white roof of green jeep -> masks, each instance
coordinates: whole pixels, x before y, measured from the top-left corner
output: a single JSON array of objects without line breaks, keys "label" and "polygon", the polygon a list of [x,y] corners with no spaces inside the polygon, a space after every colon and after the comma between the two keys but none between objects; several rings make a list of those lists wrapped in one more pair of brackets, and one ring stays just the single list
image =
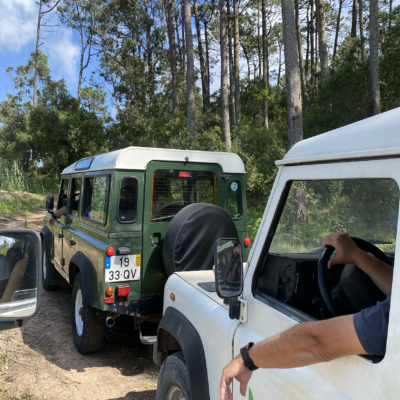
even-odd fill
[{"label": "white roof of green jeep", "polygon": [[[79,172],[86,171],[94,171],[115,169],[128,170],[145,170],[148,163],[152,161],[162,161],[185,162],[187,157],[189,163],[206,163],[219,164],[224,173],[245,173],[244,165],[240,157],[233,153],[214,152],[206,151],[182,150],[154,148],[133,147],[126,148],[95,156],[91,164],[89,169],[79,170]],[[63,174],[76,172],[76,162],[64,169]]]},{"label": "white roof of green jeep", "polygon": [[299,142],[289,150],[284,159],[276,162],[277,165],[296,164],[302,163],[334,160],[379,157],[400,155],[400,107],[390,111],[380,114],[323,134]]}]

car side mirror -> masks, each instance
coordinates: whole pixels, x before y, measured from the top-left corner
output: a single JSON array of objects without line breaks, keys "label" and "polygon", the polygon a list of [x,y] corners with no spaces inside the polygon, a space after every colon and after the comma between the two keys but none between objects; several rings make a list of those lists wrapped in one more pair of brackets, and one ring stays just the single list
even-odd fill
[{"label": "car side mirror", "polygon": [[29,229],[22,229],[16,230],[9,229],[5,230],[0,230],[0,330],[6,330],[21,326],[22,320],[32,317],[37,313],[40,304],[39,289],[39,277],[41,269],[42,250],[40,237],[36,231]]},{"label": "car side mirror", "polygon": [[54,196],[52,195],[46,195],[45,198],[45,209],[50,213],[52,213],[54,209]]},{"label": "car side mirror", "polygon": [[229,315],[231,319],[239,319],[240,315],[240,303],[238,299],[243,290],[243,275],[242,252],[241,244],[239,240],[234,238],[221,238],[215,244],[214,253],[215,275],[215,281],[216,291],[219,297],[224,299],[224,303],[229,305]]}]

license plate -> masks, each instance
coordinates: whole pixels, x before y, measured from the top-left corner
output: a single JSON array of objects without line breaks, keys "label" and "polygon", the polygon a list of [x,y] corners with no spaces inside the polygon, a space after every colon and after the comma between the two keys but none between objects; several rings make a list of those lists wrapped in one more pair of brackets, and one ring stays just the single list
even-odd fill
[{"label": "license plate", "polygon": [[116,256],[106,257],[106,273],[105,282],[112,282],[135,281],[140,280],[140,272],[141,256],[139,253],[138,255],[134,255]]}]

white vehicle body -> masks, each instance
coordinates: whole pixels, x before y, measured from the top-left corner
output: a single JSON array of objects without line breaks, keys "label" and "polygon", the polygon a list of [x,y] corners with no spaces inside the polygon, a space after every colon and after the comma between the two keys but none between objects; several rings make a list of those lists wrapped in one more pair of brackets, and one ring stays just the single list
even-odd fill
[{"label": "white vehicle body", "polygon": [[[219,400],[219,385],[223,367],[239,353],[239,349],[251,341],[257,342],[287,330],[296,324],[313,318],[301,318],[287,306],[279,301],[266,296],[263,302],[254,293],[253,284],[266,240],[271,233],[271,225],[282,198],[286,184],[290,181],[332,180],[345,179],[393,179],[400,187],[400,108],[307,140],[295,145],[282,160],[277,162],[279,170],[245,269],[240,320],[230,320],[227,308],[215,292],[208,292],[198,286],[198,282],[210,282],[214,280],[214,271],[174,273],[167,282],[164,298],[164,313],[173,308],[182,314],[193,326],[200,336],[205,356],[210,400]],[[400,380],[397,375],[400,361],[400,260],[396,258],[395,263],[386,355],[380,363],[374,363],[361,356],[348,356],[330,362],[299,368],[258,370],[253,375],[245,398],[257,400],[266,399],[305,399],[309,400],[334,399],[400,399]],[[241,399],[238,381],[233,381],[233,399]],[[398,253],[400,240],[396,240]]]}]

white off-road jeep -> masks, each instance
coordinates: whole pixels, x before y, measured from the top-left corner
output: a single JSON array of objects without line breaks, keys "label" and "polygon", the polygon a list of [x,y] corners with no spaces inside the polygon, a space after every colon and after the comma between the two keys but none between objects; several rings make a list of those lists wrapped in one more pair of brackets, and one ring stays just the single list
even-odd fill
[{"label": "white off-road jeep", "polygon": [[[323,237],[330,232],[346,230],[365,249],[395,267],[400,261],[395,259],[398,221],[400,170],[400,108],[298,143],[277,164],[279,169],[247,264],[242,264],[237,240],[229,238],[220,239],[215,246],[215,271],[178,272],[169,277],[164,292],[164,316],[159,326],[154,358],[162,366],[157,391],[157,400],[219,400],[219,386],[223,367],[250,341],[257,342],[282,332],[299,323],[330,318],[336,315],[353,314],[385,297],[355,264],[338,266],[328,271],[326,266],[329,256],[321,249]],[[250,381],[246,400],[325,399],[400,399],[400,383],[398,371],[400,363],[400,289],[400,274],[395,271],[394,276],[386,354],[383,358],[359,356],[344,357],[330,362],[294,369],[268,369],[255,371]],[[233,399],[241,399],[238,382],[233,380]]]}]

